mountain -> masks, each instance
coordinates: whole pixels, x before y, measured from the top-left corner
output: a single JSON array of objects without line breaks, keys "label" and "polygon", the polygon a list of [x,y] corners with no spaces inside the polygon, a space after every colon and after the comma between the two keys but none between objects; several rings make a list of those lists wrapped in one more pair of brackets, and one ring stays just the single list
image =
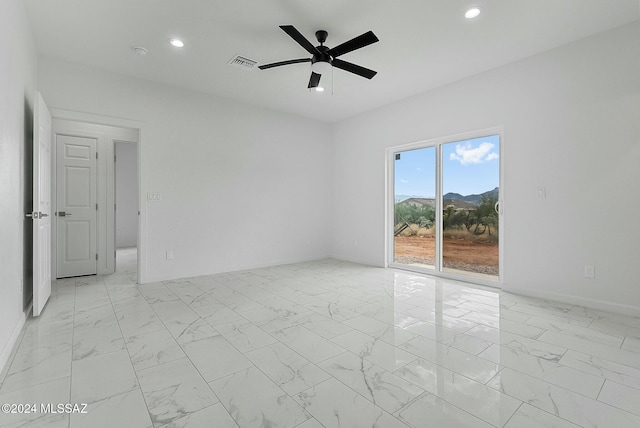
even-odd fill
[{"label": "mountain", "polygon": [[459,200],[470,203],[477,206],[480,205],[482,197],[485,195],[498,197],[499,193],[499,188],[497,187],[492,190],[485,192],[481,194],[476,194],[464,196],[460,194],[451,192],[444,195],[442,199],[448,199]]},{"label": "mountain", "polygon": [[395,203],[398,203],[408,199],[415,198],[423,198],[423,196],[413,195],[395,195]]}]

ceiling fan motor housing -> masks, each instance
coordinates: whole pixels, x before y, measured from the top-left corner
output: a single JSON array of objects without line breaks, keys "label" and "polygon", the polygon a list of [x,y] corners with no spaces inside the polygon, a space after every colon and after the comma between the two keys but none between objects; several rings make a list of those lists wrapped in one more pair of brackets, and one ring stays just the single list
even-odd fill
[{"label": "ceiling fan motor housing", "polygon": [[319,30],[315,32],[316,38],[321,45],[325,42],[328,36],[328,32],[324,30]]},{"label": "ceiling fan motor housing", "polygon": [[[331,65],[332,61],[332,56],[328,53],[329,49],[328,47],[321,45],[317,47],[318,53],[313,54],[311,61],[312,63],[312,69],[316,63],[326,63]],[[318,66],[323,67],[318,65]]]},{"label": "ceiling fan motor housing", "polygon": [[312,56],[311,57],[301,58],[260,65],[258,68],[263,70],[286,65],[310,62],[312,71],[309,82],[308,88],[318,88],[322,74],[330,72],[335,67],[368,79],[373,78],[377,73],[375,71],[343,60],[337,57],[380,41],[373,32],[369,31],[330,49],[323,45],[328,36],[328,32],[324,30],[320,30],[316,31],[315,35],[320,45],[315,46],[307,39],[292,25],[282,25],[279,27]]}]

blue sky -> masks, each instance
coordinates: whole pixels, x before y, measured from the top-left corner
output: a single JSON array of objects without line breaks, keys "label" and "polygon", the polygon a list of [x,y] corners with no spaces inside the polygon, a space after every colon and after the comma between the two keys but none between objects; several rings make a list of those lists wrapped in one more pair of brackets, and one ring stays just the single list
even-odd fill
[{"label": "blue sky", "polygon": [[[479,194],[493,189],[499,185],[499,135],[477,138],[449,143],[442,145],[443,169],[443,194],[451,192],[459,193],[463,195]],[[435,197],[435,146],[421,149],[401,152],[401,160],[395,160],[395,195],[402,195]]]}]

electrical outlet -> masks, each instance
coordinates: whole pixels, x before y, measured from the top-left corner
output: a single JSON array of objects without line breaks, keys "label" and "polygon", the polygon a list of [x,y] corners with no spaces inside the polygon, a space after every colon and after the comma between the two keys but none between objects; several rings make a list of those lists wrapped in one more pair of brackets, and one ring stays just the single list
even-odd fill
[{"label": "electrical outlet", "polygon": [[546,188],[544,187],[539,187],[537,190],[537,194],[538,198],[546,198]]},{"label": "electrical outlet", "polygon": [[584,266],[584,277],[587,278],[595,278],[595,267],[593,266]]},{"label": "electrical outlet", "polygon": [[173,250],[167,250],[166,253],[166,259],[169,260],[173,260],[174,256],[174,254]]},{"label": "electrical outlet", "polygon": [[161,194],[159,193],[147,193],[147,201],[152,202],[158,202],[162,200],[161,198]]}]

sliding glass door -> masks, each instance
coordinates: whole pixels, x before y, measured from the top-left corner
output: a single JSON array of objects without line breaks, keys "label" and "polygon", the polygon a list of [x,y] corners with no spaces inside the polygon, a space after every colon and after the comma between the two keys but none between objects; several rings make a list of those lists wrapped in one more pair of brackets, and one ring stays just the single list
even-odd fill
[{"label": "sliding glass door", "polygon": [[394,153],[394,250],[393,259],[394,263],[419,266],[435,270],[436,247],[436,147],[427,147],[418,149]]},{"label": "sliding glass door", "polygon": [[417,270],[425,270],[451,277],[472,277],[492,282],[499,280],[501,219],[500,206],[500,133],[459,139],[445,139],[414,145],[405,150],[390,151],[392,170],[390,187],[393,191],[393,220],[389,232],[392,238],[390,265]]}]

